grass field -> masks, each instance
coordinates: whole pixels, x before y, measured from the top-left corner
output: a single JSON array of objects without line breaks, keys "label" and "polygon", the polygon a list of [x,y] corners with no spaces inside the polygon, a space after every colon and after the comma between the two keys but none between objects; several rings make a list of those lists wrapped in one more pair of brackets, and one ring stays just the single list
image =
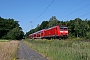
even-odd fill
[{"label": "grass field", "polygon": [[74,41],[70,40],[23,40],[26,45],[27,43],[27,45],[35,50],[41,54],[45,57],[49,59],[50,60],[90,60],[90,42],[78,41],[72,40]]},{"label": "grass field", "polygon": [[3,43],[0,39],[0,60],[14,60],[16,57],[17,49],[19,42],[20,41],[10,41],[6,40],[6,42],[4,39]]},{"label": "grass field", "polygon": [[11,40],[0,40],[0,42],[9,42]]}]

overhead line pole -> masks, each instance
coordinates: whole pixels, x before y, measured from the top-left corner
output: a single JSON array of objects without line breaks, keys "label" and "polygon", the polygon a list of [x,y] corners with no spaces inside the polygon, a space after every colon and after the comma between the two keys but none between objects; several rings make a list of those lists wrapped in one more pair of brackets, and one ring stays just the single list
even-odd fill
[{"label": "overhead line pole", "polygon": [[[30,24],[31,24],[31,35],[33,33],[32,29],[33,29],[32,21],[30,21]],[[32,36],[33,37],[33,36]],[[33,38],[32,38],[33,39]]]}]

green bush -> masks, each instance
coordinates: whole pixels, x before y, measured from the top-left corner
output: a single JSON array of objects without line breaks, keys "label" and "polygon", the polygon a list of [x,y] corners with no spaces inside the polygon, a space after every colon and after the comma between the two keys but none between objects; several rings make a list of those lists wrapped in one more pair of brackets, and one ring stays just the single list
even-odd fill
[{"label": "green bush", "polygon": [[87,34],[86,38],[90,40],[90,32],[87,32]]}]

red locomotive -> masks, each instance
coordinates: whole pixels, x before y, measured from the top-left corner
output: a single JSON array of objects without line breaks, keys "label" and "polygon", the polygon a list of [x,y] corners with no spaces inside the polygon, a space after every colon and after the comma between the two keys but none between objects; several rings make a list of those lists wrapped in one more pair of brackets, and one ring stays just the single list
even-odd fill
[{"label": "red locomotive", "polygon": [[29,35],[29,38],[35,38],[33,39],[42,38],[67,38],[68,36],[68,27],[64,26],[56,26],[46,29],[44,29]]}]

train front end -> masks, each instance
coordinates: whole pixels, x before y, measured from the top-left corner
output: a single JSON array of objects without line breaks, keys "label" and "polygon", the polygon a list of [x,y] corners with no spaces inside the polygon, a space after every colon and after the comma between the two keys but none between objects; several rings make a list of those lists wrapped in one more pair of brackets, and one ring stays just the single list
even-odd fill
[{"label": "train front end", "polygon": [[60,37],[65,38],[69,37],[68,36],[68,27],[62,26],[60,26]]}]

